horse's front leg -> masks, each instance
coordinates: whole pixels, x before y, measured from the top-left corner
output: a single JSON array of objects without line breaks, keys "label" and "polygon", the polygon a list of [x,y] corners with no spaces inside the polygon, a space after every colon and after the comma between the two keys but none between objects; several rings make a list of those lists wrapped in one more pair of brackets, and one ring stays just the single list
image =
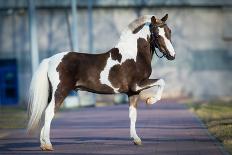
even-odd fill
[{"label": "horse's front leg", "polygon": [[130,126],[130,133],[131,139],[132,137],[135,145],[140,145],[142,144],[141,140],[138,136],[136,132],[135,126],[137,118],[137,103],[139,96],[138,94],[134,95],[130,95],[129,98],[129,110]]},{"label": "horse's front leg", "polygon": [[136,89],[141,91],[152,87],[154,86],[158,86],[158,90],[155,96],[147,98],[146,103],[149,104],[153,104],[160,100],[162,95],[165,84],[165,83],[163,79],[148,79],[144,81],[143,81],[138,85]]}]

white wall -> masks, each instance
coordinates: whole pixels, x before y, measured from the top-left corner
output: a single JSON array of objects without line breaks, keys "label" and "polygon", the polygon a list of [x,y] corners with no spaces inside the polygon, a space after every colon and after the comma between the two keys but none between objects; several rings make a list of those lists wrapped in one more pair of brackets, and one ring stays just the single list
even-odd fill
[{"label": "white wall", "polygon": [[[165,97],[171,97],[190,96],[200,98],[209,98],[223,96],[231,96],[232,90],[232,53],[231,49],[232,45],[231,38],[231,20],[228,20],[232,13],[231,9],[211,8],[198,7],[192,8],[177,8],[174,7],[170,8],[152,8],[139,10],[131,8],[114,8],[94,9],[93,16],[94,50],[98,53],[105,52],[114,46],[119,38],[121,32],[132,20],[136,18],[138,14],[154,14],[161,18],[165,13],[169,14],[168,24],[172,30],[172,39],[177,56],[175,61],[169,61],[165,59],[159,59],[154,56],[152,77],[161,77],[166,80]],[[0,11],[0,58],[9,57],[17,57],[19,61],[20,81],[20,93],[21,99],[25,97],[25,91],[28,86],[30,78],[30,61],[28,36],[28,25],[27,14],[21,10],[21,12],[17,11],[12,13]],[[69,12],[70,10],[59,9],[55,10],[37,10],[38,36],[39,44],[40,59],[47,57],[59,52],[66,51],[70,51],[69,22],[71,19]],[[79,47],[81,52],[88,52],[87,17],[87,11],[84,9],[78,9],[78,35]]]}]

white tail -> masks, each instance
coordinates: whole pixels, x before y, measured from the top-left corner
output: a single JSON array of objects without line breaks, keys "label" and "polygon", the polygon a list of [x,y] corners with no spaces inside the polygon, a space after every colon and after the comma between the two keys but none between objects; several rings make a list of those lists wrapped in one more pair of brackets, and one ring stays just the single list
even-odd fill
[{"label": "white tail", "polygon": [[48,103],[49,87],[49,83],[47,75],[48,69],[49,59],[44,59],[40,64],[38,68],[34,74],[30,85],[28,103],[28,112],[29,120],[27,128],[28,133],[33,133],[34,130],[37,129],[40,123],[42,115]]}]

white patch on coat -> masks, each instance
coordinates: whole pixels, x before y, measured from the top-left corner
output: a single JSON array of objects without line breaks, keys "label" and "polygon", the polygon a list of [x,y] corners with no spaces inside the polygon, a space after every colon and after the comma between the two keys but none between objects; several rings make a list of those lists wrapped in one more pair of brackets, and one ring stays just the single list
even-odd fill
[{"label": "white patch on coat", "polygon": [[165,35],[165,33],[164,28],[162,28],[158,27],[159,31],[159,35],[163,37],[165,44],[171,56],[175,56],[175,52],[173,47],[170,41],[170,39],[169,41]]},{"label": "white patch on coat", "polygon": [[53,95],[54,95],[58,85],[60,83],[59,72],[57,70],[58,65],[60,64],[64,56],[70,52],[61,52],[63,53],[59,53],[49,58],[49,62],[48,75],[50,81],[53,88]]},{"label": "white patch on coat", "polygon": [[109,80],[109,73],[112,67],[115,65],[119,64],[120,63],[116,60],[113,60],[111,56],[111,53],[110,56],[107,60],[106,65],[100,74],[100,80],[101,84],[105,84],[112,88],[113,90],[114,88],[114,92],[117,93],[118,93],[118,89],[113,87],[110,81]]},{"label": "white patch on coat", "polygon": [[109,80],[109,73],[112,67],[115,65],[121,64],[127,60],[133,59],[136,63],[137,51],[137,42],[138,38],[143,38],[147,40],[147,36],[150,35],[149,27],[148,24],[145,24],[143,28],[138,32],[135,34],[133,34],[131,30],[128,28],[122,32],[122,34],[118,43],[115,47],[116,48],[118,48],[119,52],[122,56],[121,62],[119,62],[116,60],[112,60],[111,55],[108,59],[106,63],[106,65],[100,74],[100,82],[109,86],[114,89],[114,92],[117,93],[119,88],[114,88]]},{"label": "white patch on coat", "polygon": [[56,90],[57,85],[60,83],[59,75],[59,73],[56,69],[61,62],[63,58],[67,53],[68,55],[68,52],[61,52],[63,53],[59,53],[49,58],[50,62],[49,60],[48,76],[51,82],[52,82],[53,90],[53,91],[57,91]]},{"label": "white patch on coat", "polygon": [[144,88],[137,85],[139,84],[136,84],[135,91],[138,91],[143,89]]},{"label": "white patch on coat", "polygon": [[150,35],[149,27],[148,24],[145,24],[143,28],[138,32],[134,34],[133,33],[129,28],[125,29],[122,33],[119,41],[115,47],[119,49],[119,53],[123,56],[122,57],[121,63],[129,59],[133,59],[136,63],[137,51],[137,40],[140,38],[145,38],[143,39],[147,40],[147,36]]}]

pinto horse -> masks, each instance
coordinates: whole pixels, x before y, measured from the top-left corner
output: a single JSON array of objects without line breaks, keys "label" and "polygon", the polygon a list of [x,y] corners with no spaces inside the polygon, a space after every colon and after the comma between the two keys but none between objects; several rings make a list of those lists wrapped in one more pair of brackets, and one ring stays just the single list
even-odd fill
[{"label": "pinto horse", "polygon": [[[140,17],[132,22],[128,26],[122,33],[119,41],[116,46],[105,53],[99,54],[91,54],[72,52],[66,52],[57,54],[49,58],[44,59],[40,64],[32,79],[29,91],[29,96],[28,111],[29,115],[28,130],[29,133],[38,128],[42,118],[44,117],[44,124],[40,133],[40,137],[41,149],[47,151],[54,150],[50,141],[50,125],[55,113],[59,108],[64,100],[71,90],[83,90],[95,93],[104,94],[124,93],[128,95],[129,99],[130,136],[133,138],[134,144],[141,145],[141,140],[136,132],[135,125],[137,117],[137,103],[140,92],[154,86],[158,86],[158,90],[155,96],[146,98],[147,104],[152,104],[161,99],[162,92],[165,84],[164,79],[149,79],[152,71],[151,61],[154,53],[160,58],[165,57],[169,60],[175,60],[175,53],[171,41],[171,31],[166,23],[168,17],[167,13],[161,20],[152,15],[148,15]],[[159,56],[156,52],[156,47],[164,55]]]}]

